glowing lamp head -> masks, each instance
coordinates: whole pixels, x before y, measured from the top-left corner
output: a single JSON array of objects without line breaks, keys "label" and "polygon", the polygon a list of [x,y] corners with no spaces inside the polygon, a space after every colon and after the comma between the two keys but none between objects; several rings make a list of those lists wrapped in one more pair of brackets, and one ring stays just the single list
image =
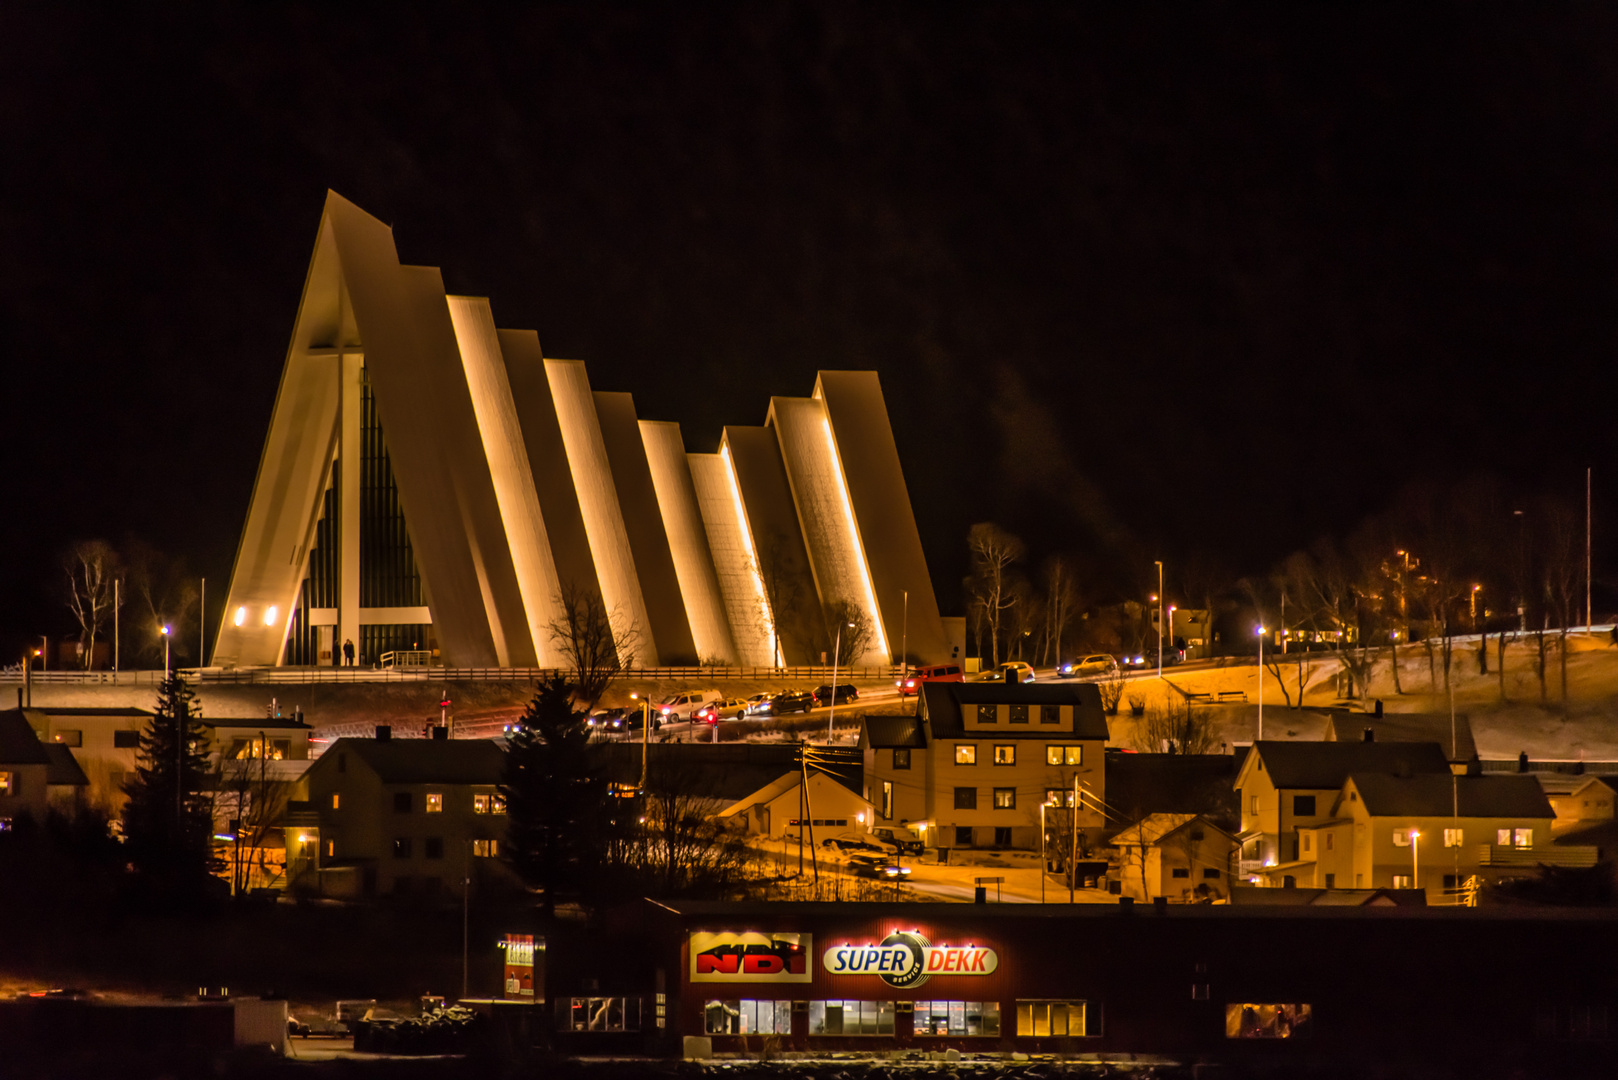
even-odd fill
[{"label": "glowing lamp head", "polygon": [[1255,628],[1255,635],[1262,636],[1266,632],[1266,628],[1261,625]]},{"label": "glowing lamp head", "polygon": [[167,636],[171,634],[171,628],[166,624],[160,627],[160,635]]},{"label": "glowing lamp head", "polygon": [[245,624],[247,613],[247,609],[243,606],[239,606],[235,611],[233,615],[233,625],[239,627]]},{"label": "glowing lamp head", "polygon": [[277,624],[278,612],[278,608],[273,605],[266,609],[264,617],[264,626],[274,626]]}]

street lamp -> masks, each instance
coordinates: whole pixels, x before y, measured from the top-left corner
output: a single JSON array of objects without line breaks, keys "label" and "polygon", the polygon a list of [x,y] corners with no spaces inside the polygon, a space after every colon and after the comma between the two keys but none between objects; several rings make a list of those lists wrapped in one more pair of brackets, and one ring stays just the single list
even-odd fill
[{"label": "street lamp", "polygon": [[1263,692],[1264,670],[1262,654],[1263,637],[1265,633],[1265,626],[1259,625],[1255,631],[1258,641],[1258,740],[1262,741],[1263,703]]},{"label": "street lamp", "polygon": [[833,721],[837,688],[837,673],[840,650],[841,629],[854,627],[852,621],[839,625],[833,655],[833,668],[829,699],[828,724],[828,734],[827,745],[831,746],[833,739]]},{"label": "street lamp", "polygon": [[1163,564],[1161,560],[1154,560],[1159,575],[1159,592],[1153,599],[1157,601],[1159,608],[1157,652],[1158,650],[1158,678],[1162,679],[1162,646],[1164,629],[1163,620],[1164,591],[1163,580]]},{"label": "street lamp", "polygon": [[165,679],[170,673],[170,651],[171,629],[169,625],[165,624],[160,627],[160,634],[164,637],[165,659]]},{"label": "street lamp", "polygon": [[1419,888],[1418,842],[1421,834],[1416,830],[1412,829],[1409,834],[1412,853],[1412,889]]}]

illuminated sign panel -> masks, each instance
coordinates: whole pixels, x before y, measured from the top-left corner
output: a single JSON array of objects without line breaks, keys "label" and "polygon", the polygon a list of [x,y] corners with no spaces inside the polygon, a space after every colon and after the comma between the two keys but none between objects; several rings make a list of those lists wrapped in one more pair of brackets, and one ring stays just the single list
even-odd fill
[{"label": "illuminated sign panel", "polygon": [[824,968],[830,974],[853,975],[874,975],[895,988],[919,987],[934,975],[988,975],[998,968],[998,955],[992,948],[970,945],[934,945],[919,933],[898,931],[889,935],[876,945],[840,945],[827,949],[822,958]]},{"label": "illuminated sign panel", "polygon": [[693,932],[690,936],[690,978],[692,982],[807,983],[811,981],[810,960],[812,953],[812,934],[718,933]]},{"label": "illuminated sign panel", "polygon": [[[536,995],[536,966],[542,970],[544,939],[528,935],[507,934],[501,946],[504,952],[504,977],[505,999],[531,1000],[544,995]],[[536,959],[540,960],[540,964],[536,965]]]}]

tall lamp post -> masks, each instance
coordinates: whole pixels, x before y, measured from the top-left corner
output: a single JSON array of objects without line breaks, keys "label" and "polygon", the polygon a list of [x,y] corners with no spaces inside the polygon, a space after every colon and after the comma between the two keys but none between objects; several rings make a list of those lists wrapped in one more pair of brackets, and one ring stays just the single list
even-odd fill
[{"label": "tall lamp post", "polygon": [[1412,889],[1419,888],[1418,842],[1421,834],[1416,830],[1412,829],[1409,834],[1412,853]]},{"label": "tall lamp post", "polygon": [[164,641],[165,657],[165,679],[170,675],[170,651],[171,629],[166,623],[160,627],[160,633],[163,637]]},{"label": "tall lamp post", "polygon": [[834,646],[832,679],[829,697],[828,726],[828,732],[827,745],[830,746],[833,740],[833,722],[837,689],[837,674],[840,651],[840,644],[841,630],[845,627],[852,628],[854,623],[846,623],[838,625],[837,638]]},{"label": "tall lamp post", "polygon": [[1161,560],[1154,560],[1159,575],[1159,590],[1156,598],[1158,602],[1159,609],[1157,650],[1158,654],[1157,672],[1158,678],[1162,678],[1163,635],[1164,631],[1163,619],[1165,598],[1163,583],[1163,564]]},{"label": "tall lamp post", "polygon": [[1257,734],[1258,740],[1262,741],[1263,709],[1263,692],[1264,668],[1262,655],[1263,649],[1263,639],[1266,628],[1260,624],[1255,631],[1258,642],[1258,730]]}]

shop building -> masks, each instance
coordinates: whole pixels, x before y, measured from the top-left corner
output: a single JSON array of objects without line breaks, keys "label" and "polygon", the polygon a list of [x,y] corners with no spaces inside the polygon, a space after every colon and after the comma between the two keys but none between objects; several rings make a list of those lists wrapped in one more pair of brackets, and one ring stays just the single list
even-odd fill
[{"label": "shop building", "polygon": [[1618,969],[1587,961],[1618,947],[1618,916],[1610,912],[1377,907],[1157,905],[1026,905],[643,902],[601,917],[589,930],[552,936],[548,948],[549,1005],[560,1049],[576,1053],[746,1054],[955,1049],[967,1053],[1146,1053],[1272,1063],[1436,1057],[1452,1061],[1532,1050],[1538,1061],[1609,1053],[1618,1003]]}]

